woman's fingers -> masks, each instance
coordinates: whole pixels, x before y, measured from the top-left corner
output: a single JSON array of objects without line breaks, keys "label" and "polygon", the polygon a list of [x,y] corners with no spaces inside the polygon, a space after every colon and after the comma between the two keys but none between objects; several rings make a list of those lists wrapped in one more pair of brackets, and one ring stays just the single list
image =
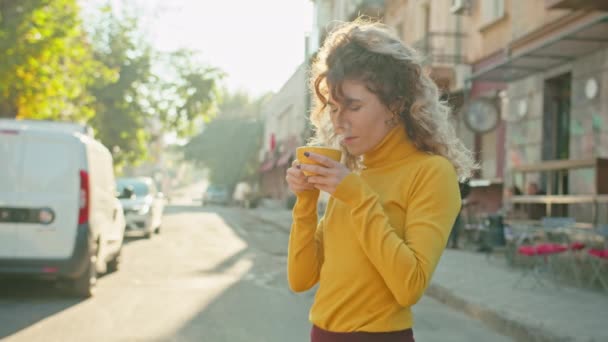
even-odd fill
[{"label": "woman's fingers", "polygon": [[303,180],[306,180],[306,177],[300,169],[290,168],[287,171],[287,175],[290,175],[295,178]]},{"label": "woman's fingers", "polygon": [[287,171],[287,173],[291,173],[295,175],[297,174],[301,174],[302,173],[301,168],[294,167],[290,167]]},{"label": "woman's fingers", "polygon": [[295,185],[290,185],[289,188],[290,190],[296,194],[297,194],[304,191],[314,190],[315,188],[314,186],[310,185],[301,186]]},{"label": "woman's fingers", "polygon": [[323,155],[318,154],[309,152],[308,155],[305,154],[307,157],[318,162],[323,166],[327,168],[331,168],[335,167],[340,163],[330,158]]},{"label": "woman's fingers", "polygon": [[308,184],[309,183],[315,185],[329,185],[333,183],[335,179],[327,177],[312,176],[307,179]]},{"label": "woman's fingers", "polygon": [[326,167],[317,165],[303,164],[299,166],[301,170],[310,172],[311,173],[326,176],[332,175],[334,173],[333,169]]},{"label": "woman's fingers", "polygon": [[286,181],[287,181],[289,185],[304,186],[308,185],[308,182],[304,179],[297,178],[291,175],[287,175],[286,177]]},{"label": "woman's fingers", "polygon": [[307,190],[313,190],[314,186],[306,181],[308,180],[301,171],[301,170],[293,168],[289,168],[285,178],[288,184],[290,189],[295,193]]}]

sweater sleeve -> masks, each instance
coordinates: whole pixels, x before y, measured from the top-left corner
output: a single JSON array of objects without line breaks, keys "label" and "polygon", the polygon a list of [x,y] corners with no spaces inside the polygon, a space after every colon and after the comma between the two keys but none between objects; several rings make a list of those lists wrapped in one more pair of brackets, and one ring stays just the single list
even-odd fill
[{"label": "sweater sleeve", "polygon": [[351,213],[355,224],[352,228],[365,253],[382,277],[399,304],[405,307],[413,306],[420,298],[428,286],[432,275],[438,263],[461,204],[457,179],[453,166],[443,157],[434,157],[424,162],[410,187],[408,198],[403,240],[396,232],[395,228],[391,226],[377,194],[356,174],[351,174],[342,181],[332,196],[351,207]]},{"label": "sweater sleeve", "polygon": [[288,280],[290,288],[295,292],[303,292],[313,287],[319,280],[320,271],[323,260],[323,229],[322,231],[323,220],[317,223],[318,219],[317,214],[317,202],[319,195],[319,190],[315,191],[308,191],[298,195],[293,211],[293,221],[290,233],[288,248]]}]

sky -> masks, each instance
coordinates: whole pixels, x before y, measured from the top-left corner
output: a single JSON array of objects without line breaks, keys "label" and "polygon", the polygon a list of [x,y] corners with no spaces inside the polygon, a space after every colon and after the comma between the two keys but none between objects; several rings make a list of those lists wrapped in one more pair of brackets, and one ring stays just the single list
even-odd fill
[{"label": "sky", "polygon": [[[116,7],[126,2],[129,6],[135,6],[142,19],[143,28],[154,46],[163,51],[171,51],[181,48],[187,48],[199,52],[202,62],[219,68],[227,74],[225,84],[229,90],[244,90],[255,97],[269,91],[277,92],[304,60],[305,50],[305,35],[312,30],[312,0],[111,0]],[[108,0],[83,0],[87,6],[93,6]]]}]

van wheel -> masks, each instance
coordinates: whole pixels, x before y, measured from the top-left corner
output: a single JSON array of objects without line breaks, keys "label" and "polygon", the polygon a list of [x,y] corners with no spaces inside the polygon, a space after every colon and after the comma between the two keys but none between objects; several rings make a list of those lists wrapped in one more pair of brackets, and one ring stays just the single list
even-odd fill
[{"label": "van wheel", "polygon": [[161,232],[161,226],[159,225],[155,230],[155,232],[156,234],[160,234]]},{"label": "van wheel", "polygon": [[151,239],[153,236],[154,230],[148,230],[150,231],[146,231],[144,235],[145,238],[147,239]]},{"label": "van wheel", "polygon": [[79,297],[88,298],[93,296],[97,280],[96,260],[96,256],[92,255],[90,258],[86,268],[84,272],[75,279],[70,281],[70,287],[71,293]]},{"label": "van wheel", "polygon": [[121,252],[119,251],[107,264],[107,273],[113,273],[118,271],[120,267],[121,259]]}]

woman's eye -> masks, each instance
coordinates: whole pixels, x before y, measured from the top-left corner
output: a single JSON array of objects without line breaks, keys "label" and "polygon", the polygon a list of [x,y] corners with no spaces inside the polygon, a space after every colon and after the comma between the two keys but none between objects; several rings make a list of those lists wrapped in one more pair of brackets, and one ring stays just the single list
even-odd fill
[{"label": "woman's eye", "polygon": [[356,106],[354,107],[350,107],[350,110],[353,111],[357,111],[362,107],[360,106]]}]

